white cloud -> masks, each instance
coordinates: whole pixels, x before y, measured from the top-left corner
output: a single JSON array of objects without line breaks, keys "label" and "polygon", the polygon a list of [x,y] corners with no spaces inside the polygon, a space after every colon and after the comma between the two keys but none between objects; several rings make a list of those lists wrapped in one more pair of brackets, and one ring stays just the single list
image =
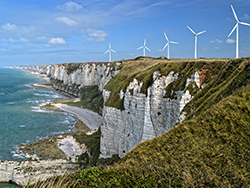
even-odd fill
[{"label": "white cloud", "polygon": [[32,26],[18,26],[14,24],[9,23],[5,23],[5,24],[1,26],[1,29],[8,34],[11,33],[17,35],[29,34],[33,31],[35,30],[34,26],[30,25]]},{"label": "white cloud", "polygon": [[63,23],[69,26],[76,26],[77,24],[77,22],[76,21],[71,19],[67,17],[57,17],[55,20],[55,21]]},{"label": "white cloud", "polygon": [[134,53],[127,53],[127,55],[132,56],[138,55]]},{"label": "white cloud", "polygon": [[108,34],[106,31],[93,29],[88,28],[88,29],[82,31],[83,33],[87,33],[89,35],[88,39],[86,36],[82,36],[85,37],[86,40],[91,41],[95,41],[99,42],[106,41],[106,38]]},{"label": "white cloud", "polygon": [[29,40],[25,38],[20,37],[19,39],[7,38],[9,39],[2,39],[2,42],[9,43],[13,43],[11,44],[17,43],[30,44]]},{"label": "white cloud", "polygon": [[247,14],[245,14],[243,18],[243,19],[248,20],[250,20],[250,16]]},{"label": "white cloud", "polygon": [[216,40],[210,41],[210,43],[215,43],[219,44],[223,43],[223,41],[218,39],[214,39]]},{"label": "white cloud", "polygon": [[220,49],[220,47],[215,47],[216,50]]},{"label": "white cloud", "polygon": [[51,44],[60,45],[64,45],[68,43],[62,38],[58,37],[56,38],[52,38],[48,40],[48,43]]},{"label": "white cloud", "polygon": [[17,26],[15,24],[7,23],[3,25],[2,24],[2,28],[6,30],[13,31],[17,29]]},{"label": "white cloud", "polygon": [[153,8],[154,7],[161,6],[167,3],[165,2],[162,2],[158,3],[154,3],[147,6],[141,6],[140,8],[136,9],[134,8],[136,7],[133,7],[132,11],[125,14],[126,16],[135,15],[141,15],[139,16],[143,15],[149,11],[149,9]]},{"label": "white cloud", "polygon": [[235,40],[231,39],[227,39],[226,42],[227,44],[231,44],[237,42]]},{"label": "white cloud", "polygon": [[57,6],[56,9],[64,11],[66,11],[70,12],[82,10],[80,9],[84,8],[80,5],[72,1],[69,1],[65,3],[65,4]]}]

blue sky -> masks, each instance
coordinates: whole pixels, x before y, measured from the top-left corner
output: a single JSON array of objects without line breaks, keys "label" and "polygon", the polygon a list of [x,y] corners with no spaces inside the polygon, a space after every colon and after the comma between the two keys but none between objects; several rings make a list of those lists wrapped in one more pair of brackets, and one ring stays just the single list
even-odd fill
[{"label": "blue sky", "polygon": [[[61,63],[96,62],[103,62],[108,61],[108,54],[104,54],[108,49],[108,45],[110,41],[112,48],[118,53],[112,53],[112,60],[130,59],[142,55],[142,50],[135,50],[142,45],[145,38],[147,39],[147,46],[152,52],[146,51],[146,55],[154,57],[167,56],[167,50],[161,51],[166,42],[163,32],[165,32],[170,40],[178,42],[178,45],[174,44],[170,44],[170,58],[194,58],[194,36],[187,27],[187,25],[191,27],[197,33],[206,29],[207,32],[198,36],[198,57],[215,58],[231,58],[235,57],[235,31],[229,38],[227,37],[234,26],[235,20],[230,5],[232,4],[240,21],[250,23],[250,0],[134,0],[74,0],[70,1],[60,0],[0,0],[0,66],[13,65],[41,65]],[[240,57],[250,56],[250,26],[239,25],[239,53]]]}]

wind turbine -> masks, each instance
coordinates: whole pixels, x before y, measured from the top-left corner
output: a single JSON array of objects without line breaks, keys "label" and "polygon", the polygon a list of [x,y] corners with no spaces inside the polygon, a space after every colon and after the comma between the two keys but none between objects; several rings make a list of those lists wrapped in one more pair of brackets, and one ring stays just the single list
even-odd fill
[{"label": "wind turbine", "polygon": [[207,31],[205,30],[196,34],[189,26],[187,26],[192,33],[194,34],[195,38],[195,59],[197,59],[197,36]]},{"label": "wind turbine", "polygon": [[117,53],[112,49],[111,48],[111,44],[109,42],[109,50],[107,50],[104,54],[108,53],[109,51],[109,62],[111,62],[111,52]]},{"label": "wind turbine", "polygon": [[234,16],[236,20],[234,28],[232,30],[228,36],[229,38],[235,29],[236,29],[236,58],[240,57],[239,56],[239,43],[238,36],[239,32],[238,25],[240,24],[250,26],[250,24],[242,22],[239,22],[238,18],[236,14],[232,5],[231,4],[231,8],[233,12]]},{"label": "wind turbine", "polygon": [[144,45],[136,49],[138,50],[143,48],[143,56],[145,56],[145,49],[146,49],[151,52],[151,50],[147,47],[146,46],[146,39],[145,37],[144,44]]},{"label": "wind turbine", "polygon": [[169,41],[168,37],[167,36],[165,32],[164,34],[167,41],[166,45],[164,46],[162,50],[164,50],[168,45],[168,60],[169,58],[169,47],[170,43],[174,44],[178,44],[178,42]]}]

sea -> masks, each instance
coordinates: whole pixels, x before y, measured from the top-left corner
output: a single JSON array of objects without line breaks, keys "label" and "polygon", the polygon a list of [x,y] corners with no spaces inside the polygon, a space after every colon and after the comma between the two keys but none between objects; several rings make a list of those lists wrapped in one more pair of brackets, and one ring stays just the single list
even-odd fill
[{"label": "sea", "polygon": [[38,74],[34,74],[25,71],[14,69],[8,69],[0,68],[0,160],[6,160],[19,161],[24,160],[30,157],[23,154],[17,154],[19,144],[26,144],[35,141],[41,138],[75,131],[74,125],[77,119],[74,115],[64,112],[58,112],[41,109],[39,107],[57,99],[63,99],[68,98],[52,89],[31,87],[30,84],[47,82],[47,79]]}]

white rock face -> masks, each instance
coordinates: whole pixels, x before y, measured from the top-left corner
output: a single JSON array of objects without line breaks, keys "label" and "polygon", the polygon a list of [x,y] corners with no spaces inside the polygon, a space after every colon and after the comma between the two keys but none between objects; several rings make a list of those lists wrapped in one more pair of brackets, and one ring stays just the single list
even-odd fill
[{"label": "white rock face", "polygon": [[9,161],[0,161],[0,182],[7,182],[11,181],[19,185],[24,186],[29,184],[33,184],[38,181],[42,181],[47,179],[48,178],[55,176],[63,175],[65,172],[69,173],[73,173],[77,171],[77,166],[79,165],[71,163],[65,160],[54,160],[52,161],[27,161],[23,162]]},{"label": "white rock face", "polygon": [[77,162],[78,158],[77,156],[79,156],[83,153],[86,152],[86,148],[87,149],[85,145],[80,145],[73,136],[68,135],[67,137],[59,141],[58,146],[66,155],[68,160],[70,160],[75,163]]},{"label": "white rock face", "polygon": [[[78,89],[88,86],[98,85],[98,90],[102,91],[104,87],[115,75],[119,73],[119,72],[120,71],[116,69],[121,65],[121,62],[118,62],[114,68],[111,68],[109,62],[108,64],[94,63],[86,63],[82,65],[75,71],[68,75],[63,65],[59,65],[39,66],[33,66],[13,67],[16,68],[26,70],[36,73],[43,74],[51,78],[59,80],[63,82],[63,84],[70,86],[74,84],[78,86]],[[61,89],[63,88],[59,88],[57,89]]]},{"label": "white rock face", "polygon": [[[161,76],[159,72],[154,72],[153,77],[154,81],[151,87],[147,91],[147,95],[140,93],[142,85],[143,84],[134,79],[127,88],[125,93],[120,92],[120,97],[124,95],[124,106],[125,110],[122,111],[112,107],[104,106],[103,113],[104,122],[101,128],[102,135],[101,138],[101,158],[112,157],[113,154],[118,154],[122,158],[126,153],[130,151],[141,142],[145,140],[155,138],[153,137],[161,135],[175,126],[177,121],[179,121],[180,113],[184,107],[192,98],[188,90],[184,89],[183,91],[177,91],[177,95],[174,99],[164,98],[165,92],[165,88],[172,82],[176,81],[178,78],[178,73],[170,72],[168,76]],[[186,87],[192,82],[195,82],[200,87],[199,75],[196,71],[186,82]],[[106,91],[103,91],[103,97],[105,101],[109,98],[110,92]],[[186,119],[182,116],[182,120]],[[133,92],[130,92],[132,88]]]}]

